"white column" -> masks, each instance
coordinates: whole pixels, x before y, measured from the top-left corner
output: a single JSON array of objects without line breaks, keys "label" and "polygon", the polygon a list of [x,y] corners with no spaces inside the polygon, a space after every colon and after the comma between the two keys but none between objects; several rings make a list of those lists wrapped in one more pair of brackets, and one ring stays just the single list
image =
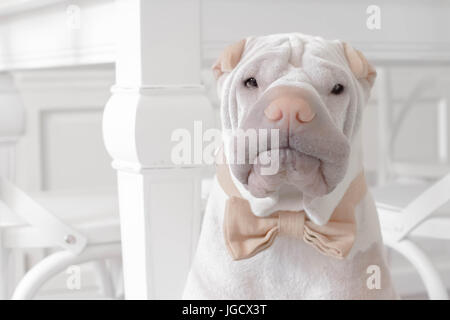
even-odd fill
[{"label": "white column", "polygon": [[192,129],[194,120],[203,120],[205,129],[212,120],[212,109],[200,81],[200,0],[116,0],[118,33],[116,73],[116,84],[113,88],[113,93],[105,109],[103,127],[105,144],[113,160],[113,165],[118,173],[118,178],[125,288],[126,299],[180,298],[198,236],[200,224],[200,180],[203,167],[194,165],[176,166],[171,159],[171,149],[174,144],[171,140],[172,131],[179,128]]},{"label": "white column", "polygon": [[[19,138],[23,131],[24,125],[24,109],[18,93],[15,88],[12,77],[6,73],[0,73],[0,177],[10,180],[14,180],[15,154],[15,146]],[[14,275],[11,269],[11,255],[9,250],[2,247],[1,230],[0,231],[0,299],[4,299],[8,298],[11,292]],[[0,223],[2,217],[0,212]],[[0,201],[1,199],[1,190],[0,192]]]}]

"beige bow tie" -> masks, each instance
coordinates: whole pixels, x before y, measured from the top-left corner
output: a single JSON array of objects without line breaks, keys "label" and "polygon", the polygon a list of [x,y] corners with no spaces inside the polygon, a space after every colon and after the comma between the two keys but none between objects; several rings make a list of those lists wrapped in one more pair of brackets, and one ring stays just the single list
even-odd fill
[{"label": "beige bow tie", "polygon": [[231,178],[228,166],[224,164],[217,164],[217,178],[222,188],[229,197],[226,203],[224,222],[225,243],[233,259],[237,260],[249,258],[270,246],[273,242],[277,235],[286,236],[302,239],[323,254],[337,258],[342,259],[348,254],[353,245],[356,232],[356,226],[354,212],[355,206],[361,201],[367,190],[363,171],[354,179],[336,208],[327,224],[321,226],[314,223],[307,218],[305,211],[278,211],[267,217],[258,217],[253,214],[248,201],[242,198]]}]

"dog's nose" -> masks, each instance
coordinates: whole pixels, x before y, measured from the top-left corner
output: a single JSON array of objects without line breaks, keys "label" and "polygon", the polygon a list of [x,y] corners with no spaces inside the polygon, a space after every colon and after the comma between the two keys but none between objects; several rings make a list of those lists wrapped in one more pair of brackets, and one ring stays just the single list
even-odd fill
[{"label": "dog's nose", "polygon": [[265,116],[270,120],[273,121],[287,120],[286,124],[287,123],[291,126],[295,126],[312,121],[315,116],[315,114],[310,105],[306,100],[302,98],[285,97],[281,97],[272,101],[268,107],[264,111]]}]

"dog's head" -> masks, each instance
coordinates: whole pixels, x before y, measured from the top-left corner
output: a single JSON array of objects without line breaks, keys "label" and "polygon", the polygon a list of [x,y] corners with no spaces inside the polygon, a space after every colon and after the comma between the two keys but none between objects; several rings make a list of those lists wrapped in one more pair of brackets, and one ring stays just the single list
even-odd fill
[{"label": "dog's head", "polygon": [[[218,81],[218,90],[221,101],[221,114],[224,129],[230,132],[229,139],[225,140],[225,149],[232,174],[254,197],[263,198],[277,192],[284,185],[294,186],[310,199],[330,194],[344,177],[348,166],[352,139],[361,122],[362,110],[366,103],[376,75],[375,71],[362,54],[346,43],[293,33],[249,38],[227,47],[212,68]],[[270,174],[264,174],[263,169],[268,160],[276,164],[276,170]],[[253,130],[256,134],[256,146],[250,147],[252,134],[247,133]],[[236,161],[243,156],[236,153],[245,150],[244,162]],[[278,129],[278,136],[270,136],[271,129]],[[266,133],[260,135],[261,129],[267,129]]]}]

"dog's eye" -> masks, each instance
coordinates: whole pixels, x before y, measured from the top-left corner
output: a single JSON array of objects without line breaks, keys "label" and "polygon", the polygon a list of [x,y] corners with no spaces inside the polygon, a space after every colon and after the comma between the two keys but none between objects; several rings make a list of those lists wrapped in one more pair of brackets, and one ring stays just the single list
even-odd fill
[{"label": "dog's eye", "polygon": [[251,77],[246,80],[245,79],[244,85],[248,88],[257,88],[258,86],[256,79],[252,77]]},{"label": "dog's eye", "polygon": [[344,90],[344,86],[343,85],[338,83],[339,84],[334,85],[333,89],[332,87],[331,93],[337,95],[341,94]]}]

